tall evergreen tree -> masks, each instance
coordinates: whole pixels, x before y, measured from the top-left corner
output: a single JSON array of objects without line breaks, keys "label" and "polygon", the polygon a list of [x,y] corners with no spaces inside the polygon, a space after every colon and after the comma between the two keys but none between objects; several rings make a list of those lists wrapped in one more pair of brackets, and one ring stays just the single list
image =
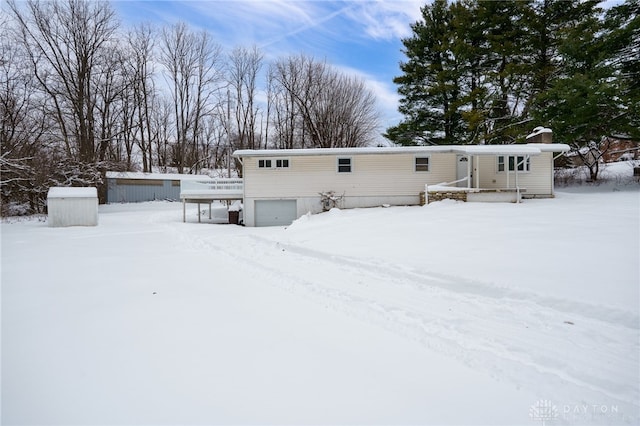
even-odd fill
[{"label": "tall evergreen tree", "polygon": [[488,132],[486,123],[489,112],[487,106],[488,92],[486,83],[488,74],[485,60],[489,48],[483,36],[484,25],[476,12],[474,0],[463,0],[452,5],[452,29],[455,35],[452,45],[453,54],[459,59],[461,76],[462,103],[468,107],[462,111],[462,117],[465,121],[467,126],[467,141],[483,140]]},{"label": "tall evergreen tree", "polygon": [[526,46],[528,42],[525,21],[528,15],[529,4],[524,2],[499,1],[501,2],[477,2],[475,6],[475,14],[480,24],[481,33],[479,42],[487,46],[483,49],[481,61],[485,75],[485,90],[486,96],[484,100],[485,116],[485,133],[472,141],[488,143],[513,143],[522,132],[522,114],[524,102],[528,69],[526,62]]},{"label": "tall evergreen tree", "polygon": [[[530,4],[526,21],[527,42],[524,47],[528,58],[529,70],[529,84],[528,99],[524,113],[528,115],[537,96],[547,91],[552,85],[553,80],[561,76],[564,68],[560,48],[571,33],[570,28],[584,19],[585,15],[589,15],[589,10],[593,8],[593,3],[584,3],[574,0],[570,1],[564,0],[536,0]],[[537,107],[545,107],[538,102]]]},{"label": "tall evergreen tree", "polygon": [[640,0],[627,0],[626,2],[613,8],[608,12],[604,23],[606,36],[603,49],[611,53],[610,61],[614,71],[615,76],[619,83],[617,97],[620,101],[620,113],[615,122],[615,127],[611,130],[636,140],[640,140]]},{"label": "tall evergreen tree", "polygon": [[606,33],[598,16],[601,11],[596,6],[596,2],[585,2],[581,11],[582,16],[564,29],[565,36],[560,45],[558,53],[561,60],[561,73],[551,81],[548,89],[540,94],[536,99],[534,114],[538,119],[553,128],[556,139],[562,142],[572,143],[579,147],[598,141],[600,137],[608,133],[619,114],[618,86],[619,80],[614,77],[614,70],[610,51],[605,48],[607,41]]},{"label": "tall evergreen tree", "polygon": [[446,0],[437,0],[432,4],[421,8],[423,20],[412,25],[413,36],[403,40],[404,50],[408,60],[400,65],[403,75],[395,78],[394,82],[400,86],[398,90],[402,97],[399,109],[406,117],[400,124],[387,130],[386,137],[400,144],[406,145],[425,144],[447,144],[458,143],[460,138],[464,137],[465,129],[460,110],[461,99],[460,92],[461,67],[451,49],[451,42],[455,35],[453,31],[451,10]]},{"label": "tall evergreen tree", "polygon": [[498,143],[513,142],[520,131],[520,116],[524,110],[527,66],[524,58],[525,26],[523,22],[527,16],[527,3],[515,2],[478,2],[474,0],[462,0],[450,4],[443,0],[439,0],[422,8],[423,19],[412,26],[413,36],[403,40],[407,61],[400,64],[403,75],[394,79],[402,96],[399,110],[405,115],[405,120],[397,126],[388,129],[386,136],[393,141],[404,144],[425,143]]},{"label": "tall evergreen tree", "polygon": [[[566,36],[558,48],[562,62],[562,74],[552,80],[548,90],[537,97],[534,115],[554,129],[554,137],[557,141],[570,144],[577,152],[586,147],[596,147],[603,137],[621,135],[638,135],[639,122],[638,117],[638,66],[639,38],[638,1],[634,0],[609,10],[605,18],[595,1],[581,3],[580,19],[566,29]],[[590,179],[597,180],[599,170],[598,162],[589,163]]]},{"label": "tall evergreen tree", "polygon": [[388,129],[386,136],[393,141],[404,144],[427,143],[515,143],[520,141],[534,123],[553,127],[557,140],[582,146],[612,131],[638,134],[638,38],[638,0],[630,0],[610,10],[605,20],[598,0],[535,0],[524,2],[484,2],[476,0],[461,0],[450,4],[443,0],[439,0],[423,8],[422,20],[412,26],[413,36],[403,40],[407,61],[401,64],[402,75],[394,79],[401,97],[400,110],[406,117],[399,125]]}]

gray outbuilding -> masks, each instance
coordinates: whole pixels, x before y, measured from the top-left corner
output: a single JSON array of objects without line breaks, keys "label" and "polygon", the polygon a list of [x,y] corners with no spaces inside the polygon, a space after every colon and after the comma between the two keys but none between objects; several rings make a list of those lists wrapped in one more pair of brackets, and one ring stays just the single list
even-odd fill
[{"label": "gray outbuilding", "polygon": [[166,200],[175,201],[180,199],[180,183],[184,180],[207,180],[211,177],[204,175],[170,174],[154,173],[122,172],[108,171],[106,174],[107,190],[107,203],[121,203],[142,202],[160,200]]}]

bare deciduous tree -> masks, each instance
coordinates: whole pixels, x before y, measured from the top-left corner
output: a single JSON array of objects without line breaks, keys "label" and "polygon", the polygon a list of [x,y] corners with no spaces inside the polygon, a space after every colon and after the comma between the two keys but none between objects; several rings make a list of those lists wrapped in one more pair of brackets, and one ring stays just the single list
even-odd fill
[{"label": "bare deciduous tree", "polygon": [[262,66],[262,55],[256,47],[249,49],[237,46],[229,56],[229,63],[227,77],[227,81],[230,87],[228,102],[234,106],[229,108],[232,112],[232,120],[235,128],[234,132],[236,137],[233,145],[233,149],[259,149],[259,138],[257,124],[257,119],[259,112],[256,100],[258,74]]},{"label": "bare deciduous tree", "polygon": [[143,172],[152,172],[153,156],[154,134],[151,123],[151,109],[156,95],[154,81],[153,56],[155,41],[155,31],[150,25],[140,24],[127,34],[128,51],[130,54],[127,63],[129,69],[130,89],[136,108],[137,142],[141,152]]},{"label": "bare deciduous tree", "polygon": [[[45,112],[46,99],[39,97],[32,81],[28,64],[24,62],[25,52],[22,45],[16,42],[10,24],[4,20],[0,20],[0,186],[2,214],[28,213],[37,211],[43,206],[39,199],[41,187],[40,181],[42,167],[47,161],[41,153],[45,151],[52,138],[49,128],[48,116]],[[26,210],[23,205],[29,206]]]},{"label": "bare deciduous tree", "polygon": [[295,145],[301,147],[355,147],[369,145],[378,125],[378,115],[375,105],[375,97],[360,79],[347,76],[333,69],[324,62],[319,62],[304,56],[294,56],[277,61],[271,71],[270,76],[274,86],[271,92],[274,96],[275,122],[276,131],[282,136],[286,148]]},{"label": "bare deciduous tree", "polygon": [[172,112],[173,108],[169,100],[162,97],[156,97],[150,110],[150,129],[152,129],[152,135],[151,140],[155,141],[156,158],[157,164],[163,172],[167,172],[167,168],[169,164],[169,147],[174,133]]},{"label": "bare deciduous tree", "polygon": [[115,14],[109,3],[74,0],[43,2],[29,0],[22,8],[12,1],[7,4],[18,26],[21,40],[26,49],[28,60],[33,68],[33,75],[41,88],[52,101],[53,108],[51,112],[55,117],[68,154],[83,162],[92,163],[96,158],[96,91],[94,76],[102,71],[99,61],[105,45],[114,34],[118,26]]},{"label": "bare deciduous tree", "polygon": [[203,118],[211,111],[211,105],[215,103],[213,99],[216,89],[216,83],[221,79],[220,64],[221,47],[214,43],[207,32],[194,33],[182,22],[162,31],[160,50],[160,61],[166,70],[167,82],[171,87],[175,118],[176,142],[173,148],[173,160],[180,174],[186,168],[197,168],[200,161],[198,157],[198,139]]},{"label": "bare deciduous tree", "polygon": [[268,106],[269,122],[272,124],[274,132],[272,145],[276,148],[283,149],[301,148],[305,147],[305,141],[302,122],[302,118],[296,101],[291,92],[284,87],[279,81],[283,78],[283,74],[288,76],[291,81],[290,85],[295,86],[299,76],[296,68],[284,69],[282,67],[287,65],[280,63],[272,63],[269,69],[267,80],[268,94]]}]

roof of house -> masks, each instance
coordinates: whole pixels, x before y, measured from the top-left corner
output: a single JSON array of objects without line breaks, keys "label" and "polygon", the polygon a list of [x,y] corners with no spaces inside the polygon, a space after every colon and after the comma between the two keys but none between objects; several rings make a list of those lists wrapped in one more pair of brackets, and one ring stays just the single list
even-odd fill
[{"label": "roof of house", "polygon": [[371,147],[349,148],[325,148],[291,149],[245,150],[236,150],[232,155],[237,158],[250,157],[293,156],[328,155],[368,155],[401,154],[411,153],[418,154],[443,153],[452,153],[464,155],[538,155],[543,152],[565,152],[571,150],[567,144],[514,144],[512,145],[443,145],[399,147]]}]

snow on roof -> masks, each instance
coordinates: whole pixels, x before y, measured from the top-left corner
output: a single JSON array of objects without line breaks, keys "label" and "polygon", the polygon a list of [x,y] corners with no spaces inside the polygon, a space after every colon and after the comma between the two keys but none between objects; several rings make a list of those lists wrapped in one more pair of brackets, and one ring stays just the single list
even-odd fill
[{"label": "snow on roof", "polygon": [[430,152],[450,152],[451,146],[439,145],[441,146],[422,146],[400,147],[371,147],[349,148],[319,148],[297,149],[278,149],[256,150],[238,150],[233,153],[233,157],[249,157],[272,156],[302,156],[325,155],[344,155],[365,154],[369,155],[376,154],[393,154],[413,152],[417,153]]},{"label": "snow on roof", "polygon": [[48,198],[97,198],[97,189],[94,187],[51,187],[48,192]]},{"label": "snow on roof", "polygon": [[373,147],[351,148],[326,148],[292,149],[246,150],[237,150],[232,155],[237,158],[248,157],[293,156],[332,155],[347,155],[400,154],[413,153],[418,154],[441,153],[450,153],[474,155],[537,155],[543,152],[564,152],[570,149],[568,145],[562,144],[513,144],[511,145],[446,145],[399,147]]},{"label": "snow on roof", "polygon": [[176,174],[178,173],[152,173],[132,172],[128,172],[106,171],[106,178],[129,179],[154,180],[207,180],[212,178],[206,175]]},{"label": "snow on roof", "polygon": [[571,150],[570,146],[566,144],[562,144],[556,143],[557,144],[537,143],[530,143],[526,146],[531,146],[537,148],[542,152],[567,152]]},{"label": "snow on roof", "polygon": [[542,152],[540,149],[526,145],[475,145],[471,146],[465,147],[464,154],[477,155],[538,155]]}]

